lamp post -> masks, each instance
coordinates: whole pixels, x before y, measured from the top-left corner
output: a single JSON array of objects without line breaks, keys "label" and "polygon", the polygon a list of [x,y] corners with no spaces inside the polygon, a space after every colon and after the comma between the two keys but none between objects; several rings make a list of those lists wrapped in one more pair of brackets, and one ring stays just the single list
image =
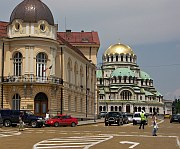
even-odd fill
[{"label": "lamp post", "polygon": [[4,41],[2,40],[3,41],[2,50],[2,68],[1,81],[1,108],[3,108],[3,91],[4,93],[3,89],[4,85],[3,87],[4,77]]}]

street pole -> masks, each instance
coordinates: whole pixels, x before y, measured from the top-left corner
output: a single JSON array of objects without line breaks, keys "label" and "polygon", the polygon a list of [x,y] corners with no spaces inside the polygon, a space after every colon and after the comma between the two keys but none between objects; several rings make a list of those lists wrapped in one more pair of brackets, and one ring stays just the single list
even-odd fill
[{"label": "street pole", "polygon": [[4,42],[3,40],[2,51],[2,73],[1,78],[2,76],[1,80],[1,84],[2,82],[1,87],[1,97],[2,95],[1,100],[1,108],[3,108],[3,91],[4,93],[3,89],[4,85],[3,87],[4,77]]}]

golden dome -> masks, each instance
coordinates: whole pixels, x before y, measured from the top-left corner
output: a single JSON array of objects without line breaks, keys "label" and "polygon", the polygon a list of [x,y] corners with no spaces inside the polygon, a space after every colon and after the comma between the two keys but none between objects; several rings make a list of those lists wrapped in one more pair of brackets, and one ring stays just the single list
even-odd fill
[{"label": "golden dome", "polygon": [[129,46],[123,44],[117,43],[119,44],[112,45],[105,51],[104,55],[117,54],[126,54],[135,55],[133,51]]}]

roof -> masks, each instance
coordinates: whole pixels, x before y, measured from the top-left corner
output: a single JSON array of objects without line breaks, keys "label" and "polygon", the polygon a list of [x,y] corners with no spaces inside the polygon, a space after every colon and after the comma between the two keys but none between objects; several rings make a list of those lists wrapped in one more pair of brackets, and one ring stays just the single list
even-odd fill
[{"label": "roof", "polygon": [[135,55],[133,51],[128,45],[123,45],[125,44],[117,43],[119,44],[111,45],[104,53],[104,55],[119,54],[124,54]]},{"label": "roof", "polygon": [[69,43],[78,45],[79,44],[91,44],[100,45],[99,36],[98,38],[98,33],[93,31],[91,32],[83,32],[85,31],[77,32],[72,32],[69,30],[70,31],[62,32],[57,33],[64,39],[69,42]]},{"label": "roof", "polygon": [[20,19],[24,21],[22,22],[32,23],[36,23],[41,20],[43,20],[47,21],[50,25],[54,25],[54,19],[52,14],[49,8],[40,0],[25,0],[16,6],[12,13],[10,17],[10,23],[11,23],[16,19]]},{"label": "roof", "polygon": [[130,77],[128,76],[135,77],[134,71],[133,73],[129,68],[118,68],[114,70],[111,75],[112,77],[116,76],[115,77],[121,76],[125,76]]},{"label": "roof", "polygon": [[4,22],[0,21],[0,37],[7,37],[7,26],[9,23],[8,22]]},{"label": "roof", "polygon": [[76,47],[70,44],[69,42],[62,38],[60,34],[58,32],[57,34],[57,40],[60,44],[64,44],[65,45],[76,52],[78,54],[85,59],[88,60],[80,50]]},{"label": "roof", "polygon": [[145,80],[148,79],[150,80],[151,79],[150,75],[143,71],[140,71],[140,77]]}]

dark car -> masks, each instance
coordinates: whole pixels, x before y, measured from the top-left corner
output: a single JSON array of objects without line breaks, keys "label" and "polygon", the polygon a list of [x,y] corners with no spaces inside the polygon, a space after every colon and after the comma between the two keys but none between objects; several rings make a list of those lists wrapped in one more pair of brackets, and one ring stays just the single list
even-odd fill
[{"label": "dark car", "polygon": [[175,122],[179,122],[180,124],[180,114],[173,114],[170,119],[170,123]]},{"label": "dark car", "polygon": [[18,110],[2,109],[4,110],[0,110],[0,113],[3,121],[3,125],[6,127],[15,126],[19,123],[19,117],[20,113],[24,113],[23,120],[24,123],[32,127],[42,127],[44,123],[43,117],[37,116],[35,116],[32,112],[24,110]]},{"label": "dark car", "polygon": [[129,119],[128,118],[127,113],[122,112],[124,113],[122,113],[123,118],[123,122],[124,124],[128,124],[129,123]]},{"label": "dark car", "polygon": [[119,125],[123,125],[123,118],[122,113],[118,112],[108,112],[105,116],[105,126],[112,125],[113,124],[117,124],[119,127]]},{"label": "dark car", "polygon": [[0,112],[0,127],[4,126],[3,125],[3,120]]}]

